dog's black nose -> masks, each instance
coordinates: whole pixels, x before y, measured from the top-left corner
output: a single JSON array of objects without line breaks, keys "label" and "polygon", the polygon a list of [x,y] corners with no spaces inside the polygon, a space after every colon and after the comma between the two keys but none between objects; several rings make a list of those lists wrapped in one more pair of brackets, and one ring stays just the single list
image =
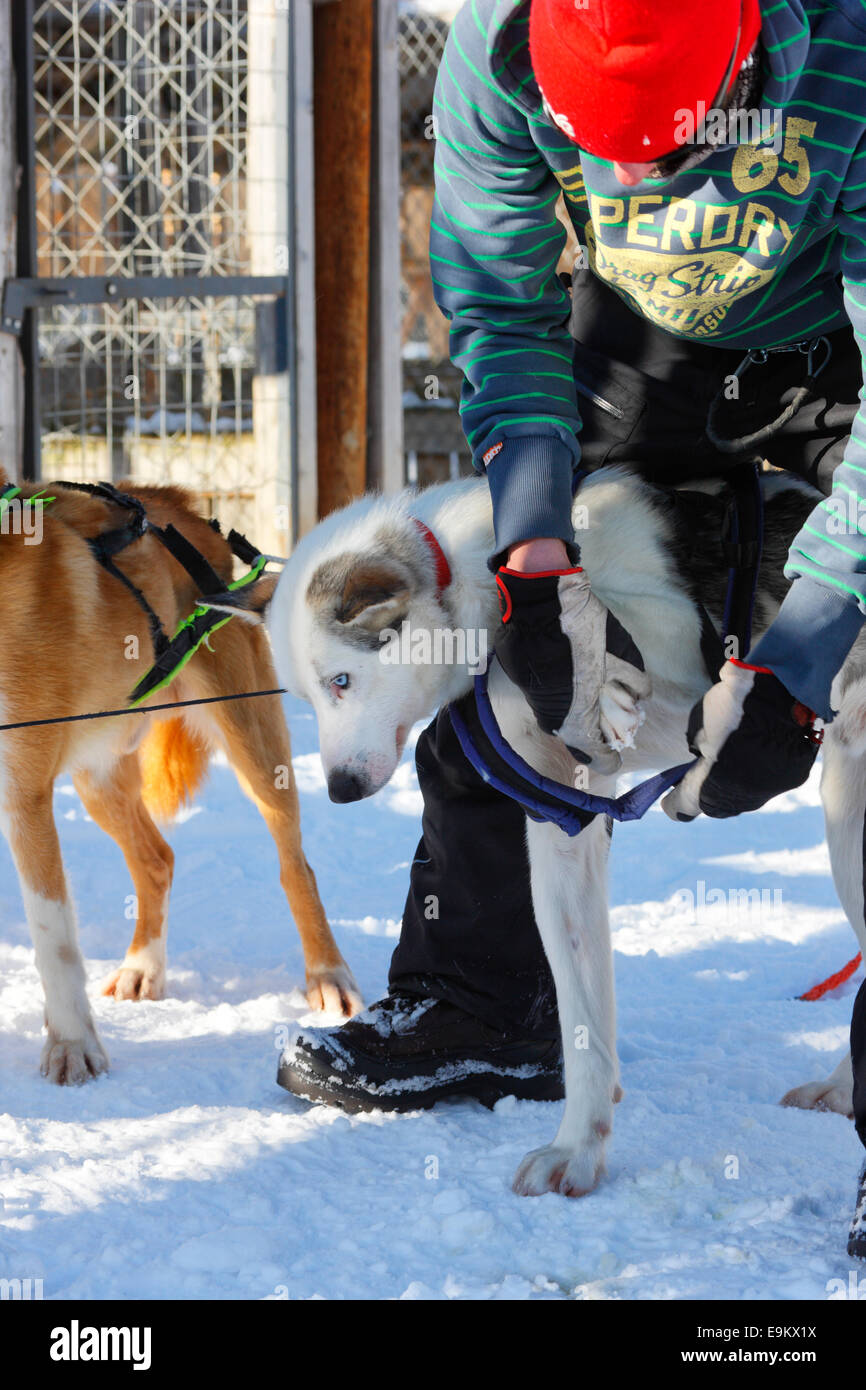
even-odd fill
[{"label": "dog's black nose", "polygon": [[337,803],[350,803],[363,798],[365,794],[365,782],[358,774],[342,769],[338,769],[331,773],[328,779],[328,791],[331,801]]}]

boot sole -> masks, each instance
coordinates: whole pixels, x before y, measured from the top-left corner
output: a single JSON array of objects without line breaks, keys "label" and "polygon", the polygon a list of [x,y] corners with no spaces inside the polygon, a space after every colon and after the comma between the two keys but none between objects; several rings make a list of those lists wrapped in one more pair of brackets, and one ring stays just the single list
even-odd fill
[{"label": "boot sole", "polygon": [[849,1257],[861,1260],[866,1260],[866,1236],[849,1237],[847,1248],[847,1252]]},{"label": "boot sole", "polygon": [[438,1101],[453,1097],[475,1099],[489,1109],[506,1096],[537,1101],[555,1101],[564,1099],[564,1088],[560,1076],[548,1075],[526,1077],[502,1075],[492,1071],[470,1073],[424,1087],[400,1090],[392,1080],[393,1091],[377,1092],[359,1086],[349,1087],[334,1084],[333,1074],[324,1063],[317,1067],[318,1058],[306,1055],[302,1066],[297,1060],[280,1062],[277,1075],[278,1084],[291,1093],[309,1101],[335,1106],[351,1114],[376,1111],[401,1112],[432,1108]]}]

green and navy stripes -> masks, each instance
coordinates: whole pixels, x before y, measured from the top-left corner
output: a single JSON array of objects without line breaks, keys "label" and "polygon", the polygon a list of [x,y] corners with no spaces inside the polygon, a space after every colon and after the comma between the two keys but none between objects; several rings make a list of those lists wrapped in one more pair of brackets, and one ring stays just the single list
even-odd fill
[{"label": "green and navy stripes", "polygon": [[[570,535],[570,477],[580,458],[580,418],[571,367],[570,301],[555,273],[566,235],[555,213],[561,191],[581,245],[592,239],[605,254],[604,274],[635,311],[683,337],[743,349],[800,341],[851,323],[866,357],[866,0],[803,4],[800,0],[768,0],[762,4],[763,108],[781,112],[784,138],[773,159],[759,151],[751,164],[737,145],[718,149],[705,163],[666,182],[648,180],[634,188],[621,187],[609,164],[580,152],[544,114],[528,56],[529,0],[468,0],[452,26],[435,88],[436,192],[431,229],[431,266],[436,300],[451,321],[451,355],[465,376],[460,410],[477,468],[484,470],[484,455],[499,443],[489,469],[498,547],[536,535]],[[866,403],[834,480],[832,507],[818,506],[792,547],[787,573],[797,580],[798,647],[812,590],[824,649],[821,682],[841,664],[866,610]],[[731,209],[733,240],[722,245],[700,230],[702,217]],[[842,501],[856,522],[848,533],[836,534]],[[828,593],[846,609],[835,638]],[[627,281],[646,265],[645,283],[662,286],[658,295]],[[793,643],[782,608],[776,638]],[[738,275],[758,282],[749,292],[737,294]],[[703,313],[704,294],[724,312]],[[685,209],[681,236],[671,209]],[[703,286],[720,286],[714,302]]]}]

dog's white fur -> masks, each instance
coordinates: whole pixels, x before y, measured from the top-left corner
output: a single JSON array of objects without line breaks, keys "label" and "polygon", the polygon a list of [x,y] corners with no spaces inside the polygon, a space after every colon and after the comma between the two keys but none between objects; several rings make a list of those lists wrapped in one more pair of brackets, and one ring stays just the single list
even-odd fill
[{"label": "dog's white fur", "polygon": [[[371,795],[387,782],[399,762],[407,731],[415,721],[471,688],[469,667],[397,665],[382,662],[376,650],[350,641],[349,625],[324,620],[321,604],[310,603],[310,583],[334,557],[357,556],[358,564],[399,562],[410,575],[398,595],[360,616],[371,628],[396,627],[407,618],[413,630],[484,626],[492,635],[498,616],[495,585],[486,561],[494,546],[488,487],[474,478],[391,499],[367,497],[330,516],[299,543],[278,585],[267,616],[277,668],[287,687],[312,703],[317,716],[323,765],[330,787],[347,775],[355,780],[357,795]],[[515,1190],[529,1195],[552,1190],[578,1196],[592,1189],[602,1168],[614,1105],[621,1095],[616,1052],[614,991],[606,887],[609,836],[602,816],[572,839],[552,825],[526,822],[534,909],[556,985],[565,1060],[566,1105],[554,1143],[527,1155],[515,1176]],[[623,749],[623,772],[649,771],[689,760],[685,732],[690,708],[710,684],[701,654],[699,616],[672,561],[670,524],[653,504],[650,489],[631,474],[609,469],[584,483],[579,501],[588,511],[590,525],[576,536],[594,591],[634,637],[653,683],[634,747]],[[862,833],[866,791],[866,661],[859,641],[839,682],[845,688],[840,714],[827,730],[822,788],[834,878],[862,950],[865,946]],[[570,783],[576,765],[563,743],[540,732],[523,697],[494,664],[489,688],[498,720],[507,739],[538,771]],[[847,1058],[828,1080],[789,1093],[786,1103],[851,1112],[851,1068]],[[420,518],[435,534],[450,563],[452,581],[442,596],[436,593],[434,557],[413,518]],[[591,778],[590,789],[606,795],[615,790],[615,777]],[[790,480],[769,479],[768,489],[803,486]],[[345,688],[331,684],[337,675],[350,678]]]}]

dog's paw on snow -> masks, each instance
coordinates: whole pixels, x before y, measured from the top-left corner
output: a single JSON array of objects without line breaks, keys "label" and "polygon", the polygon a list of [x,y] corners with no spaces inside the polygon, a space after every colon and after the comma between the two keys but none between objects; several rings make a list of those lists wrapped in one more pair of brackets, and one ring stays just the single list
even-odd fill
[{"label": "dog's paw on snow", "polygon": [[574,1150],[553,1144],[530,1152],[521,1162],[512,1184],[514,1192],[519,1195],[540,1195],[551,1192],[570,1197],[582,1197],[591,1192],[596,1185],[604,1166],[604,1156],[600,1143],[578,1150]]},{"label": "dog's paw on snow", "polygon": [[119,1001],[161,1000],[165,992],[165,969],[161,966],[128,965],[124,964],[104,981],[102,988],[102,995],[112,997]]},{"label": "dog's paw on snow", "polygon": [[56,1085],[79,1085],[109,1070],[109,1059],[94,1028],[88,1028],[85,1038],[67,1039],[57,1038],[49,1029],[49,1035],[43,1049],[40,1068],[42,1075]]},{"label": "dog's paw on snow", "polygon": [[785,1107],[834,1112],[853,1119],[853,1105],[852,1086],[843,1084],[838,1084],[832,1077],[818,1082],[808,1083],[792,1089],[782,1099],[780,1104]]},{"label": "dog's paw on snow", "polygon": [[343,964],[338,966],[322,968],[315,971],[308,972],[306,996],[311,1009],[321,1012],[341,1015],[347,1019],[362,1011],[364,1007],[362,996],[348,966]]}]

